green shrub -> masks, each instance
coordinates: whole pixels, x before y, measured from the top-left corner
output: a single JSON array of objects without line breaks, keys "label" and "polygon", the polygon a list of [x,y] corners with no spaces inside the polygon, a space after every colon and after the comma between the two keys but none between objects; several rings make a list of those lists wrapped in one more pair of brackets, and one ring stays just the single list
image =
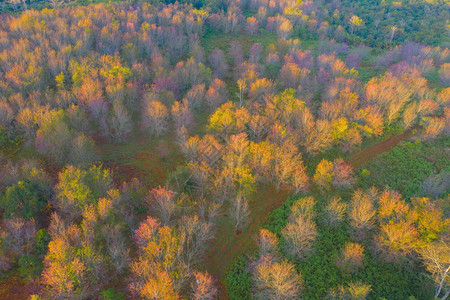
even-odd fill
[{"label": "green shrub", "polygon": [[242,256],[237,259],[228,272],[225,281],[226,286],[228,293],[229,299],[233,300],[244,299],[252,299],[251,292],[251,284],[252,286],[251,274],[248,268],[248,259]]},{"label": "green shrub", "polygon": [[26,254],[21,256],[18,261],[19,268],[19,272],[20,276],[29,279],[37,277],[39,277],[42,271],[43,265],[42,261],[41,261],[37,255],[31,254],[30,255]]},{"label": "green shrub", "polygon": [[114,289],[110,288],[100,292],[100,296],[99,299],[102,300],[124,300],[125,298],[122,292],[115,292]]},{"label": "green shrub", "polygon": [[34,248],[35,252],[39,255],[44,255],[47,253],[48,245],[51,240],[51,238],[47,230],[45,229],[41,229],[37,231],[35,238],[34,244]]}]

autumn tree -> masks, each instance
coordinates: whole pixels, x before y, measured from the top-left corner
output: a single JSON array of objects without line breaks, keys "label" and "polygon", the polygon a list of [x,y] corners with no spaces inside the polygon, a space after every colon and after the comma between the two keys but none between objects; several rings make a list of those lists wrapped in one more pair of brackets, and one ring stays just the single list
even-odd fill
[{"label": "autumn tree", "polygon": [[68,166],[58,174],[58,182],[55,188],[56,192],[56,198],[55,205],[59,212],[65,216],[69,221],[77,218],[82,214],[83,208],[87,205],[96,203],[97,199],[105,196],[107,191],[112,187],[112,180],[110,172],[99,166],[95,165],[86,170],[72,166]]},{"label": "autumn tree", "polygon": [[364,24],[363,23],[362,19],[355,15],[354,15],[349,19],[349,23],[351,28],[351,34],[353,34],[355,28],[360,27]]},{"label": "autumn tree", "polygon": [[214,300],[217,293],[217,288],[214,286],[212,277],[207,272],[201,273],[203,272],[195,272],[194,275],[194,280],[192,284],[192,299],[197,300]]},{"label": "autumn tree", "polygon": [[395,261],[405,256],[411,252],[418,237],[417,229],[415,224],[417,216],[412,210],[410,206],[401,199],[401,195],[395,192],[384,191],[379,200],[378,216],[380,224],[380,233],[377,237],[377,241],[383,254],[383,257],[388,261]]},{"label": "autumn tree", "polygon": [[146,106],[142,114],[142,127],[147,130],[156,135],[156,136],[160,136],[164,134],[168,129],[168,115],[169,115],[167,107],[159,101],[150,101]]},{"label": "autumn tree", "polygon": [[254,279],[256,283],[256,297],[264,299],[275,299],[279,300],[284,299],[297,299],[300,295],[302,279],[295,269],[294,265],[285,260],[278,262],[269,256],[264,256],[255,268]]},{"label": "autumn tree", "polygon": [[287,39],[290,35],[293,29],[292,23],[287,19],[283,18],[280,23],[277,29],[277,33],[280,38]]},{"label": "autumn tree", "polygon": [[330,200],[325,209],[326,209],[327,216],[326,220],[327,224],[333,226],[337,224],[342,221],[345,215],[347,208],[347,204],[344,202],[342,200],[339,196],[333,196]]},{"label": "autumn tree", "polygon": [[116,141],[122,141],[131,133],[132,129],[131,117],[126,109],[120,100],[116,100],[113,105],[111,113],[111,117],[109,119],[109,131],[112,138]]},{"label": "autumn tree", "polygon": [[136,241],[139,247],[139,256],[130,264],[130,291],[137,296],[149,299],[178,299],[180,296],[179,292],[181,287],[187,278],[188,274],[187,266],[183,264],[181,259],[182,249],[182,238],[175,228],[160,225],[157,221],[148,216],[139,226],[135,231]]},{"label": "autumn tree", "polygon": [[247,34],[251,35],[255,35],[257,33],[258,29],[258,22],[256,18],[252,16],[253,17],[248,17],[246,21],[246,29],[245,29]]},{"label": "autumn tree", "polygon": [[336,264],[341,271],[345,274],[352,273],[350,272],[355,272],[360,268],[361,268],[364,262],[364,256],[363,252],[364,248],[362,245],[355,243],[348,242],[342,250],[340,256],[337,261]]},{"label": "autumn tree", "polygon": [[348,207],[348,214],[350,221],[350,223],[354,230],[357,238],[364,238],[369,230],[373,228],[374,222],[374,218],[376,214],[376,210],[374,204],[377,194],[376,190],[372,189],[367,192],[365,192],[359,189],[354,192]]},{"label": "autumn tree", "polygon": [[333,178],[332,182],[333,186],[337,188],[342,187],[350,187],[354,184],[355,180],[353,173],[352,167],[347,163],[342,160],[344,159],[339,158],[333,161]]},{"label": "autumn tree", "polygon": [[274,255],[277,253],[278,243],[278,237],[273,233],[266,229],[262,229],[259,231],[259,235],[257,241],[258,245],[259,253],[261,257],[264,257],[268,255]]},{"label": "autumn tree", "polygon": [[347,286],[341,285],[334,289],[330,291],[329,296],[329,298],[334,299],[366,299],[369,294],[371,290],[371,286],[367,284],[365,284],[361,282],[350,282]]},{"label": "autumn tree", "polygon": [[162,222],[167,225],[170,223],[177,212],[177,208],[175,196],[174,192],[162,187],[153,189],[150,193],[150,196],[146,199],[149,206],[153,208],[159,217]]},{"label": "autumn tree", "polygon": [[332,181],[334,176],[333,171],[333,163],[324,159],[316,166],[316,171],[313,178],[315,183],[321,188],[323,189],[327,189]]},{"label": "autumn tree", "polygon": [[316,225],[312,219],[311,210],[315,200],[307,198],[305,199],[299,199],[297,209],[293,209],[289,217],[289,221],[285,228],[282,231],[282,235],[285,241],[285,245],[287,252],[291,255],[300,259],[303,259],[307,253],[311,251],[314,242],[318,234]]},{"label": "autumn tree", "polygon": [[224,78],[228,71],[228,65],[226,62],[225,56],[222,50],[218,49],[216,49],[210,53],[209,57],[209,61],[211,66],[214,73],[214,77],[219,78]]},{"label": "autumn tree", "polygon": [[228,93],[226,89],[226,83],[221,80],[217,78],[215,78],[212,82],[207,91],[206,90],[205,99],[206,103],[211,111],[215,111],[218,107],[226,102],[228,98]]},{"label": "autumn tree", "polygon": [[435,241],[427,245],[422,249],[420,249],[419,253],[426,266],[427,270],[437,285],[435,292],[434,299],[445,299],[449,296],[450,292],[449,282],[450,262],[450,249],[448,243],[445,238]]},{"label": "autumn tree", "polygon": [[190,108],[189,101],[185,97],[182,102],[177,101],[172,105],[171,112],[172,119],[174,120],[176,129],[183,127],[187,129],[191,129],[193,127],[194,123],[194,118]]}]

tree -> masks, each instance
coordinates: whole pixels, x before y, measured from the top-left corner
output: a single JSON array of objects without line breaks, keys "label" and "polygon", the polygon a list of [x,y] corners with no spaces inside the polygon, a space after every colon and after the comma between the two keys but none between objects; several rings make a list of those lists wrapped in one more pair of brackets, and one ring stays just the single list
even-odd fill
[{"label": "tree", "polygon": [[215,78],[208,89],[205,95],[205,100],[211,111],[215,111],[218,107],[226,102],[228,97],[228,93],[226,89],[226,83],[221,80],[217,78]]},{"label": "tree", "polygon": [[351,187],[354,183],[356,181],[354,177],[353,176],[353,171],[351,166],[345,162],[344,162],[342,158],[339,158],[333,161],[333,180],[332,182],[333,186],[337,188],[342,187],[346,188],[347,187]]},{"label": "tree", "polygon": [[175,201],[175,193],[162,187],[153,189],[150,193],[150,195],[146,200],[149,206],[153,208],[156,212],[160,219],[164,224],[169,224],[172,220],[177,211],[177,207]]},{"label": "tree", "polygon": [[256,284],[256,297],[263,299],[272,299],[276,300],[289,299],[297,299],[300,295],[302,279],[297,273],[294,265],[286,261],[277,262],[269,256],[266,256],[261,259],[255,270],[254,276]]},{"label": "tree", "polygon": [[86,166],[93,162],[98,158],[97,154],[94,140],[83,133],[76,135],[72,141],[72,146],[70,152],[70,162],[76,165]]},{"label": "tree", "polygon": [[95,292],[96,288],[89,279],[89,275],[87,271],[87,266],[77,257],[73,248],[63,238],[58,238],[49,242],[49,248],[45,260],[45,267],[42,275],[44,283],[50,287],[50,293],[56,297],[66,298],[87,297],[92,296]]},{"label": "tree", "polygon": [[327,217],[326,222],[330,225],[335,225],[343,220],[343,218],[347,209],[347,204],[341,200],[342,199],[338,196],[333,196],[329,202],[326,207]]},{"label": "tree", "polygon": [[66,220],[71,221],[81,216],[83,210],[85,206],[96,203],[98,198],[106,196],[106,192],[112,187],[112,180],[110,172],[99,166],[93,166],[87,170],[86,170],[72,166],[68,166],[61,171],[58,175],[58,182],[55,188],[56,192],[56,198],[55,205],[59,212],[63,214],[66,218]]},{"label": "tree", "polygon": [[287,39],[290,35],[293,29],[292,23],[289,20],[285,18],[284,17],[281,21],[277,31],[279,37],[285,39]]},{"label": "tree", "polygon": [[168,129],[168,119],[169,113],[167,107],[159,101],[150,101],[146,106],[143,112],[142,119],[142,127],[147,130],[148,130],[154,134],[159,137],[165,133]]},{"label": "tree", "polygon": [[183,284],[185,284],[188,277],[188,270],[189,266],[182,262],[183,236],[176,229],[166,226],[162,226],[155,220],[150,217],[144,220],[135,231],[137,243],[139,247],[138,251],[139,255],[130,265],[130,283],[129,287],[133,295],[147,299],[180,299],[179,292]]},{"label": "tree", "polygon": [[277,236],[273,233],[266,229],[261,229],[259,233],[258,240],[257,239],[260,257],[264,257],[269,255],[273,256],[277,254],[278,246],[278,240]]},{"label": "tree", "polygon": [[356,232],[356,236],[361,238],[364,237],[368,230],[370,230],[374,224],[374,216],[376,215],[376,211],[374,205],[374,199],[376,195],[375,191],[373,190],[368,193],[363,192],[363,191],[359,189],[354,192],[348,207],[348,214],[350,221],[350,223]]},{"label": "tree", "polygon": [[48,119],[42,120],[42,124],[36,134],[36,150],[42,154],[51,156],[57,163],[62,164],[68,161],[68,152],[69,152],[73,133],[67,122],[65,113],[62,109],[58,111],[49,113]]},{"label": "tree", "polygon": [[230,44],[229,50],[228,52],[231,59],[233,63],[234,68],[237,68],[243,61],[242,47],[240,43],[236,41],[231,41]]},{"label": "tree", "polygon": [[327,189],[332,181],[333,179],[333,163],[324,159],[316,166],[316,171],[313,178],[315,183],[321,188],[323,189]]},{"label": "tree", "polygon": [[362,19],[355,15],[353,15],[349,20],[349,21],[351,28],[351,34],[355,33],[354,32],[355,27],[359,27],[363,25],[363,23]]},{"label": "tree", "polygon": [[364,248],[362,245],[355,243],[348,242],[342,250],[340,256],[337,261],[336,264],[341,271],[345,274],[356,272],[360,268],[361,268],[364,262],[364,256],[363,252]]},{"label": "tree", "polygon": [[240,107],[242,107],[244,100],[244,92],[246,91],[247,85],[246,81],[244,79],[240,79],[237,81],[238,89],[239,87],[239,92],[238,94]]},{"label": "tree", "polygon": [[58,8],[64,4],[65,0],[48,0],[51,5],[54,8],[52,9],[56,9]]},{"label": "tree", "polygon": [[258,22],[256,18],[252,16],[253,17],[248,17],[246,21],[246,33],[250,35],[254,35],[257,33],[258,29]]},{"label": "tree", "polygon": [[20,256],[31,253],[33,249],[32,245],[36,232],[36,227],[34,219],[29,220],[25,220],[21,218],[12,218],[4,221],[4,226],[1,233],[2,241],[2,246],[3,250],[10,253],[13,257]]},{"label": "tree", "polygon": [[195,215],[184,216],[181,218],[180,225],[180,231],[183,236],[184,247],[182,255],[184,262],[191,264],[197,263],[201,261],[208,243],[213,237],[212,225],[209,221],[201,219],[197,214],[193,214]]},{"label": "tree", "polygon": [[203,272],[195,272],[194,275],[194,281],[192,285],[192,291],[193,289],[192,298],[194,300],[214,300],[217,293],[217,288],[214,286],[212,277],[206,272],[202,273]]},{"label": "tree", "polygon": [[398,27],[396,26],[390,26],[389,29],[389,43],[392,43],[393,40],[396,32],[398,31]]},{"label": "tree", "polygon": [[224,77],[227,73],[229,68],[227,63],[226,62],[225,56],[222,50],[218,49],[214,49],[210,54],[209,57],[209,61],[212,69],[214,73],[214,77],[219,78],[224,78]]},{"label": "tree", "polygon": [[341,285],[331,291],[330,290],[329,297],[332,299],[343,299],[362,300],[366,299],[368,295],[371,290],[371,286],[370,285],[359,282],[351,282],[346,286]]},{"label": "tree", "polygon": [[37,183],[35,183],[28,181],[20,181],[16,184],[8,188],[4,196],[0,198],[0,206],[4,211],[4,218],[8,218],[12,216],[19,216],[25,218],[31,218],[36,216],[38,212],[42,210],[47,204],[47,202],[51,196],[51,191],[48,186],[46,189],[45,186],[40,187]]},{"label": "tree", "polygon": [[183,127],[187,129],[191,129],[193,127],[194,123],[194,118],[191,111],[189,103],[187,99],[188,98],[184,98],[182,102],[176,101],[173,105],[171,109],[171,112],[172,118],[175,122],[175,128],[178,129],[182,127]]},{"label": "tree", "polygon": [[[298,214],[297,216],[293,217],[282,231],[282,236],[284,237],[286,250],[291,255],[300,259],[303,259],[307,253],[311,250],[313,244],[318,234],[317,230],[316,225],[311,218],[303,214]],[[293,216],[293,213],[290,215]]]},{"label": "tree", "polygon": [[272,81],[265,78],[260,78],[262,79],[258,79],[251,84],[249,90],[248,96],[252,101],[260,104],[265,105],[267,101],[271,98],[274,92],[275,88],[274,89],[274,84]]},{"label": "tree", "polygon": [[126,109],[118,98],[114,102],[110,118],[109,119],[109,125],[110,129],[109,131],[112,138],[117,141],[122,141],[128,136],[132,129],[131,118],[128,113]]},{"label": "tree", "polygon": [[242,229],[246,224],[249,220],[250,212],[247,198],[245,198],[243,194],[238,192],[238,194],[232,199],[231,200],[229,213],[233,220],[234,226],[237,229]]},{"label": "tree", "polygon": [[440,299],[446,299],[450,294],[450,282],[449,278],[450,266],[450,249],[446,240],[443,238],[429,244],[419,251],[421,257],[424,262],[428,272],[432,275],[431,276],[437,285],[435,293],[434,298],[437,299],[441,297]]},{"label": "tree", "polygon": [[26,0],[7,0],[7,4],[8,3],[12,6],[15,11],[22,9],[23,10],[27,10],[27,5]]},{"label": "tree", "polygon": [[418,236],[417,228],[415,224],[418,215],[412,210],[410,206],[401,199],[401,195],[395,192],[386,191],[380,196],[379,201],[378,215],[380,226],[380,233],[376,239],[382,251],[383,257],[388,261],[395,261],[409,254],[414,248],[414,244],[417,242]]}]

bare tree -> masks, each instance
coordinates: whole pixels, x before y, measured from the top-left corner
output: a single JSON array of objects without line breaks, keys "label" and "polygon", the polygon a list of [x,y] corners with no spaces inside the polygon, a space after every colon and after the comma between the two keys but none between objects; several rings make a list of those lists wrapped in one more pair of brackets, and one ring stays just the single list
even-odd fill
[{"label": "bare tree", "polygon": [[162,187],[151,190],[151,195],[146,199],[149,206],[153,208],[158,215],[161,221],[165,224],[169,224],[174,216],[176,212],[175,193]]},{"label": "bare tree", "polygon": [[143,128],[148,130],[155,134],[156,136],[160,136],[165,133],[168,129],[168,117],[169,113],[167,107],[162,103],[158,101],[150,101],[147,105],[143,113],[142,120],[142,124]]},{"label": "bare tree", "polygon": [[256,287],[258,298],[263,299],[283,300],[286,299],[298,299],[299,295],[300,295],[301,279],[300,275],[296,272],[294,265],[286,261],[276,262],[269,256],[262,258],[262,262],[256,267],[255,274]]},{"label": "bare tree", "polygon": [[445,240],[439,240],[441,241],[436,241],[429,244],[420,251],[420,254],[425,263],[426,268],[432,275],[433,280],[435,281],[437,285],[435,294],[433,298],[438,299],[442,293],[443,294],[440,299],[446,299],[450,294],[450,282],[449,278],[450,266],[450,248]]},{"label": "bare tree", "polygon": [[113,105],[111,116],[109,120],[110,133],[112,138],[117,141],[123,141],[131,131],[132,129],[131,119],[129,114],[124,106],[120,100],[116,100]]},{"label": "bare tree", "polygon": [[250,211],[249,212],[248,200],[241,194],[243,193],[238,193],[237,196],[232,199],[229,212],[234,222],[236,230],[237,229],[241,229],[245,226],[249,219]]},{"label": "bare tree", "polygon": [[297,257],[301,259],[310,251],[317,236],[318,235],[316,225],[311,219],[307,217],[300,213],[294,220],[290,221],[282,231],[282,234],[285,240],[285,246],[287,251],[293,256]]},{"label": "bare tree", "polygon": [[51,5],[54,8],[52,9],[56,9],[58,8],[64,4],[65,0],[48,0]]}]

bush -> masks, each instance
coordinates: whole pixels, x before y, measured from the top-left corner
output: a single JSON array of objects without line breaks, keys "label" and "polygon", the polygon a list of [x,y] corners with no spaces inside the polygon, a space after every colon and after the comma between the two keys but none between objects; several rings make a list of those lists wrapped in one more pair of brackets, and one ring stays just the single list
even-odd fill
[{"label": "bush", "polygon": [[30,255],[26,254],[28,255],[23,255],[20,257],[18,262],[19,266],[19,272],[20,276],[29,279],[37,277],[39,277],[42,271],[43,265],[42,261],[37,257],[39,256],[32,254]]},{"label": "bush", "polygon": [[226,286],[228,293],[229,299],[233,300],[234,299],[238,300],[243,299],[252,299],[251,293],[251,289],[252,283],[250,270],[249,272],[248,267],[248,259],[242,256],[237,259],[228,272],[225,281]]},{"label": "bush", "polygon": [[41,229],[37,231],[35,238],[34,245],[34,249],[37,255],[44,255],[47,253],[48,245],[51,240],[51,236],[50,235],[46,229]]},{"label": "bush", "polygon": [[99,299],[102,300],[123,300],[125,299],[124,295],[120,292],[115,292],[114,289],[110,288],[100,292],[100,296]]},{"label": "bush", "polygon": [[29,218],[33,217],[42,209],[46,206],[47,202],[47,194],[41,190],[37,184],[26,181],[20,181],[14,185],[9,187],[6,191],[5,195],[0,200],[0,206],[4,211],[5,217],[20,216],[24,218]]}]

